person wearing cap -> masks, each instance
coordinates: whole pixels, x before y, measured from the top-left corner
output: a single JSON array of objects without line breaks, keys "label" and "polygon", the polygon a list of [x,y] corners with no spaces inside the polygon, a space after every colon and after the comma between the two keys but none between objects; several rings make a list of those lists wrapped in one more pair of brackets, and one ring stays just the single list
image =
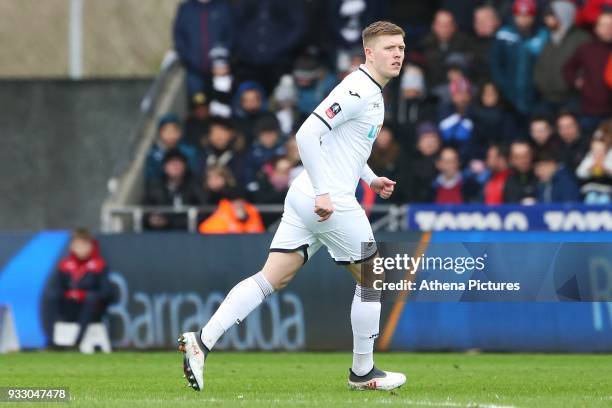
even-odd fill
[{"label": "person wearing cap", "polygon": [[230,54],[228,49],[223,47],[215,47],[210,52],[211,65],[210,104],[210,111],[211,115],[227,118],[231,117],[232,113],[232,96],[234,81],[229,60]]},{"label": "person wearing cap", "polygon": [[536,60],[548,38],[547,30],[536,26],[536,17],[537,9],[535,0],[514,0],[512,9],[514,22],[501,28],[496,34],[491,53],[491,71],[492,77],[504,96],[514,107],[522,120],[531,112],[537,101],[536,92],[533,82],[533,69]]},{"label": "person wearing cap", "polygon": [[[146,184],[143,205],[148,206],[156,206],[173,207],[177,209],[192,205],[199,205],[204,201],[203,194],[187,165],[187,157],[177,148],[166,151],[163,161],[163,177],[159,180],[152,180]],[[174,214],[154,211],[146,216],[146,225],[149,229],[164,230],[186,229],[187,223],[186,213]]]},{"label": "person wearing cap", "polygon": [[216,47],[232,48],[235,31],[233,21],[232,10],[229,4],[223,0],[188,0],[181,3],[178,7],[173,28],[174,47],[187,72],[187,80],[188,94],[190,98],[199,92],[205,92],[208,84],[211,71],[211,65],[210,50]]},{"label": "person wearing cap", "polygon": [[179,117],[174,114],[170,113],[161,117],[158,122],[158,138],[152,146],[147,157],[145,167],[145,181],[160,179],[163,177],[163,162],[166,152],[172,149],[178,149],[186,158],[190,170],[196,171],[198,167],[197,155],[194,147],[182,141],[182,132]]},{"label": "person wearing cap", "polygon": [[[415,63],[406,63],[401,76],[398,102],[394,105],[398,108],[395,117],[396,122],[404,127],[412,127],[425,120],[431,119],[435,118],[435,103],[429,95],[426,88],[424,73],[421,67]],[[402,143],[404,138],[400,138],[400,143]],[[415,137],[411,137],[411,144]]]},{"label": "person wearing cap", "polygon": [[192,146],[199,147],[202,145],[202,137],[207,134],[210,120],[210,116],[209,101],[206,93],[202,92],[199,92],[192,96],[189,102],[189,112],[185,120],[184,131],[184,141]]},{"label": "person wearing cap", "polygon": [[542,98],[540,112],[546,114],[553,114],[561,108],[576,104],[577,95],[563,78],[562,68],[578,47],[590,40],[590,35],[574,25],[576,14],[576,6],[571,0],[555,0],[548,5],[544,12],[544,22],[550,32],[550,36],[536,62],[534,69],[534,82]]}]

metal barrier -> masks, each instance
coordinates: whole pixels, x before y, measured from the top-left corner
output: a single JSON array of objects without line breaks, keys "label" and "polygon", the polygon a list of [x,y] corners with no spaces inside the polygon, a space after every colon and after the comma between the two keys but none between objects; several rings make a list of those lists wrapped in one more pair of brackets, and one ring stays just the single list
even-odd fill
[{"label": "metal barrier", "polygon": [[[144,231],[144,216],[149,213],[168,214],[184,214],[187,218],[188,232],[197,232],[199,219],[214,212],[215,206],[156,207],[155,207],[137,206],[103,207],[102,214],[102,231],[106,233],[135,232],[140,233]],[[406,206],[387,205],[381,204],[372,206],[368,210],[373,231],[399,231],[405,229]],[[278,215],[279,221],[283,211],[283,204],[270,204],[268,205],[255,205],[261,214]],[[269,230],[277,226],[279,222],[274,222]]]}]

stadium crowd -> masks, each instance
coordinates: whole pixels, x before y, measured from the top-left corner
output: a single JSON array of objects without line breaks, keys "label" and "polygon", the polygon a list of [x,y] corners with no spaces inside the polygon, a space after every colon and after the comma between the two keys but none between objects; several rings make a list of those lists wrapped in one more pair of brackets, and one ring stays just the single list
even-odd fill
[{"label": "stadium crowd", "polygon": [[[185,119],[169,114],[159,120],[159,137],[147,157],[144,205],[155,206],[218,205],[216,212],[198,226],[201,233],[263,231],[264,225],[253,204],[282,203],[291,181],[302,169],[294,134],[302,122],[342,78],[362,64],[361,30],[373,20],[388,19],[402,26],[406,32],[406,53],[402,75],[385,88],[386,123],[375,142],[369,164],[376,174],[398,181],[391,203],[485,204],[582,202],[589,204],[610,204],[612,198],[612,0],[232,0],[187,0],[179,5],[174,25],[174,46],[187,72],[189,112]],[[186,228],[186,218],[153,212],[145,220],[151,229]],[[380,201],[364,182],[358,186],[357,198],[366,208]]]}]

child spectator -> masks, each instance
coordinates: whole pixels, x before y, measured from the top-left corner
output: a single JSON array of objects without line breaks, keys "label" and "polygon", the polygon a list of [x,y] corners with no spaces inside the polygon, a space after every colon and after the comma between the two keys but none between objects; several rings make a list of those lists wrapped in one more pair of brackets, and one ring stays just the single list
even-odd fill
[{"label": "child spectator", "polygon": [[251,192],[253,198],[253,202],[257,203],[272,204],[282,204],[289,188],[291,171],[293,167],[292,162],[287,156],[280,156],[265,164],[262,169],[257,175],[256,183],[258,188]]},{"label": "child spectator", "polygon": [[589,151],[576,170],[576,175],[582,184],[581,191],[586,204],[612,204],[612,150],[609,143],[605,139],[602,131],[598,130],[595,134],[591,142]]},{"label": "child spectator", "polygon": [[553,114],[562,108],[566,108],[574,96],[572,89],[568,86],[563,77],[562,68],[578,47],[590,40],[589,34],[578,28],[574,24],[576,13],[576,6],[571,0],[556,0],[551,2],[544,12],[544,22],[550,32],[550,36],[536,62],[534,70],[534,82],[542,97],[542,112],[546,114]]},{"label": "child spectator", "polygon": [[488,205],[494,205],[503,204],[504,200],[504,188],[507,180],[510,175],[510,169],[508,163],[507,150],[500,145],[494,144],[488,148],[486,156],[486,165],[489,172],[489,178],[485,183],[483,189],[483,202]]},{"label": "child spectator", "polygon": [[170,150],[177,149],[183,154],[186,159],[190,169],[197,172],[198,164],[196,150],[191,146],[181,141],[182,137],[181,131],[180,122],[177,116],[173,114],[166,114],[159,119],[158,126],[158,139],[151,148],[148,154],[145,167],[145,178],[147,181],[154,180],[160,180],[163,176],[163,162],[166,152]]},{"label": "child spectator", "polygon": [[535,0],[515,0],[512,9],[514,19],[512,24],[503,27],[497,32],[495,41],[493,45],[490,59],[492,77],[501,90],[502,94],[516,109],[523,116],[530,114],[536,102],[536,94],[532,79],[533,75],[533,68],[537,57],[540,53],[548,37],[547,31],[543,28],[537,28],[535,19],[537,10]]},{"label": "child spectator", "polygon": [[265,163],[277,157],[286,155],[286,150],[280,132],[277,120],[273,117],[267,117],[260,120],[256,123],[255,128],[256,139],[249,151],[247,157],[246,180],[248,190],[253,192],[256,187],[250,184],[255,181],[257,173],[260,171]]},{"label": "child spectator", "polygon": [[212,215],[206,219],[200,224],[198,229],[201,234],[233,234],[256,233],[262,233],[266,231],[260,215],[256,207],[246,201],[242,193],[238,190],[233,190],[227,197],[220,200],[218,207]]},{"label": "child spectator", "polygon": [[581,97],[581,126],[588,135],[595,130],[601,121],[612,116],[612,89],[606,85],[604,78],[604,70],[612,51],[612,11],[603,12],[598,18],[595,28],[596,38],[578,48],[563,68],[563,73],[568,85],[579,90]]},{"label": "child spectator", "polygon": [[108,275],[108,268],[106,262],[101,256],[98,243],[86,229],[78,229],[73,231],[69,246],[69,254],[59,262],[55,283],[55,293],[57,301],[58,320],[79,323],[79,330],[75,344],[79,345],[89,324],[101,320],[111,299],[112,290]]},{"label": "child spectator", "polygon": [[477,187],[473,181],[463,177],[461,171],[459,153],[454,147],[444,147],[435,163],[439,173],[433,184],[434,196],[434,202],[438,204],[461,204],[471,202],[477,192]]},{"label": "child spectator", "polygon": [[[164,174],[161,180],[152,180],[146,184],[145,193],[143,204],[147,206],[168,206],[176,209],[180,209],[186,206],[202,204],[203,196],[197,184],[193,179],[192,175],[187,166],[187,161],[185,157],[179,150],[175,149],[167,152],[164,158],[163,165]],[[167,230],[186,229],[187,225],[187,219],[186,214],[167,214],[154,212],[146,216],[146,225],[149,229],[162,230]]]},{"label": "child spectator", "polygon": [[575,115],[568,111],[560,113],[557,118],[557,130],[560,140],[558,154],[561,162],[573,173],[586,154],[589,147],[589,143],[586,137],[582,136],[579,124]]},{"label": "child spectator", "polygon": [[548,151],[543,151],[535,164],[535,173],[538,179],[538,194],[537,201],[540,203],[571,203],[580,201],[580,193],[577,184],[573,175],[563,164],[558,162],[554,152]]},{"label": "child spectator", "polygon": [[533,153],[530,144],[526,141],[514,141],[510,147],[510,162],[512,171],[505,184],[503,193],[504,203],[518,203],[527,205],[536,203],[537,193],[537,180],[533,171]]},{"label": "child spectator", "polygon": [[237,188],[238,188],[236,181],[230,169],[220,165],[212,165],[206,169],[206,174],[204,182],[204,202],[201,204],[212,205],[218,205],[222,198],[227,198],[229,192]]}]

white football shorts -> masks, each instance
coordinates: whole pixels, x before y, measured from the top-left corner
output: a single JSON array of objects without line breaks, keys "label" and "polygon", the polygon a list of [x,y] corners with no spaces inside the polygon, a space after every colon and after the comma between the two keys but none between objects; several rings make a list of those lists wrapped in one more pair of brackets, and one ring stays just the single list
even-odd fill
[{"label": "white football shorts", "polygon": [[364,211],[355,200],[355,208],[339,209],[335,208],[330,218],[323,222],[318,222],[319,216],[314,213],[314,199],[296,188],[290,188],[285,199],[282,219],[270,246],[270,252],[288,252],[299,251],[304,257],[304,264],[324,244],[327,248],[329,253],[336,263],[342,265],[365,262],[375,256],[377,248],[369,221]]}]

